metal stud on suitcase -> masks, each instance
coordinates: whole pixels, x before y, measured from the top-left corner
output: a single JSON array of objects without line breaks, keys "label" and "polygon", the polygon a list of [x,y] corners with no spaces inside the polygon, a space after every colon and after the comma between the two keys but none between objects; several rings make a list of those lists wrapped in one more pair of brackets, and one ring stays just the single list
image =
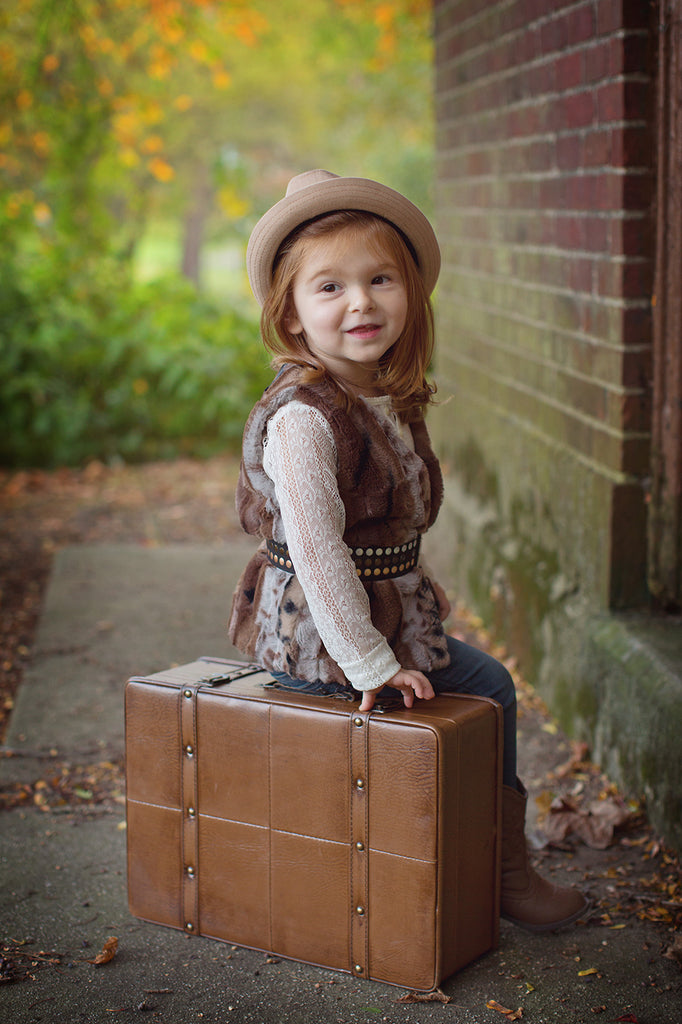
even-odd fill
[{"label": "metal stud on suitcase", "polygon": [[491,700],[467,696],[440,696],[413,709],[359,711],[356,703],[297,694],[273,688],[269,674],[246,664],[203,658],[193,663],[128,682],[126,689],[126,755],[129,906],[139,918],[379,981],[426,991],[497,944],[499,923],[499,854],[501,753],[501,709]]}]

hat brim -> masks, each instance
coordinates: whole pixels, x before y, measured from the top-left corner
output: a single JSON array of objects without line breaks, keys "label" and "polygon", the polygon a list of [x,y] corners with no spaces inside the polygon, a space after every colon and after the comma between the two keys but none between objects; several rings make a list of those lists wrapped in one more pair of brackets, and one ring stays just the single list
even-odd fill
[{"label": "hat brim", "polygon": [[339,210],[361,210],[373,213],[392,223],[406,236],[416,255],[418,268],[429,295],[437,282],[441,262],[439,246],[431,224],[421,211],[400,193],[371,179],[344,177],[331,177],[300,188],[275,204],[258,222],[252,232],[247,249],[246,264],[250,283],[256,299],[262,306],[271,287],[274,261],[281,243],[295,228],[312,219]]}]

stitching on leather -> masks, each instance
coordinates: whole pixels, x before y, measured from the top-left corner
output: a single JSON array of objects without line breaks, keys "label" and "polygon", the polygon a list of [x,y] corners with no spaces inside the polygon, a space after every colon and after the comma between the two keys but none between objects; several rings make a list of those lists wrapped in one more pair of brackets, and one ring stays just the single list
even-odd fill
[{"label": "stitching on leather", "polygon": [[364,941],[365,967],[367,978],[371,977],[371,969],[369,955],[370,904],[369,883],[369,864],[370,848],[369,815],[370,788],[371,782],[369,768],[369,727],[371,711],[365,715],[363,727],[362,745],[363,755],[363,775],[365,779],[364,808],[364,819],[363,823],[365,850],[363,864],[364,868],[363,887],[363,900],[365,908],[365,916],[363,924],[364,932]]},{"label": "stitching on leather", "polygon": [[268,773],[268,914],[269,948],[273,949],[273,906],[272,902],[273,882],[272,851],[272,756],[272,722],[273,706],[268,704],[268,732],[267,739],[268,761],[267,769]]},{"label": "stitching on leather", "polygon": [[180,827],[180,838],[181,848],[180,852],[181,864],[181,869],[178,880],[178,911],[180,919],[179,926],[184,929],[185,923],[182,919],[184,912],[184,881],[182,868],[184,864],[185,854],[185,822],[186,808],[185,785],[184,756],[184,731],[182,697],[182,689],[180,688],[177,693],[176,710],[178,721],[180,748],[178,761],[179,771],[179,785],[181,818]]},{"label": "stitching on leather", "polygon": [[349,909],[348,926],[348,964],[351,972],[353,968],[353,932],[352,901],[354,889],[354,865],[355,859],[354,844],[355,840],[353,828],[354,820],[353,764],[352,751],[352,713],[347,718],[348,727],[347,731],[348,753],[348,783],[350,790],[348,806],[349,810],[349,855],[350,859],[349,880],[349,889],[347,899],[347,904]]}]

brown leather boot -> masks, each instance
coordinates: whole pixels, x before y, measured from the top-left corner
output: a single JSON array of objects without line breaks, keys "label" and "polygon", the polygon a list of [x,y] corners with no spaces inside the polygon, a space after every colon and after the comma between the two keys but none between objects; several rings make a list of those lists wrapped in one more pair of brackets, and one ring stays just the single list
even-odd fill
[{"label": "brown leather boot", "polygon": [[590,902],[583,894],[574,888],[557,886],[543,879],[530,865],[525,836],[525,819],[527,792],[518,780],[516,789],[503,785],[502,808],[502,867],[501,890],[501,916],[526,929],[535,932],[554,930],[575,922],[589,909]]}]

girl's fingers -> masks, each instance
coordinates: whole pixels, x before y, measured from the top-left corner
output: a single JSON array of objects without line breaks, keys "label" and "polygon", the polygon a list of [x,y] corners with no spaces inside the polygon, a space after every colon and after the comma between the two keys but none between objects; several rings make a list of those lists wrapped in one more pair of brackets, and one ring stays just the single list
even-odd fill
[{"label": "girl's fingers", "polygon": [[377,691],[364,691],[359,709],[361,711],[371,711],[374,707]]},{"label": "girl's fingers", "polygon": [[410,672],[405,682],[400,685],[403,696],[403,700],[406,707],[411,708],[414,704],[415,696],[421,699],[432,699],[435,695],[434,691],[429,681],[422,673],[416,672]]},{"label": "girl's fingers", "polygon": [[405,707],[410,708],[414,705],[414,694],[412,688],[408,687],[404,687],[402,691],[403,696],[403,700]]},{"label": "girl's fingers", "polygon": [[[404,704],[408,708],[413,707],[415,696],[421,699],[431,699],[436,695],[428,679],[422,673],[414,671],[406,672],[402,671],[390,680],[389,685],[400,690]],[[371,711],[375,704],[377,694],[384,687],[380,687],[374,690],[364,691],[359,709],[361,711]]]},{"label": "girl's fingers", "polygon": [[414,673],[415,680],[412,685],[415,695],[421,699],[429,699],[434,698],[435,694],[432,686],[428,679],[421,673]]}]

